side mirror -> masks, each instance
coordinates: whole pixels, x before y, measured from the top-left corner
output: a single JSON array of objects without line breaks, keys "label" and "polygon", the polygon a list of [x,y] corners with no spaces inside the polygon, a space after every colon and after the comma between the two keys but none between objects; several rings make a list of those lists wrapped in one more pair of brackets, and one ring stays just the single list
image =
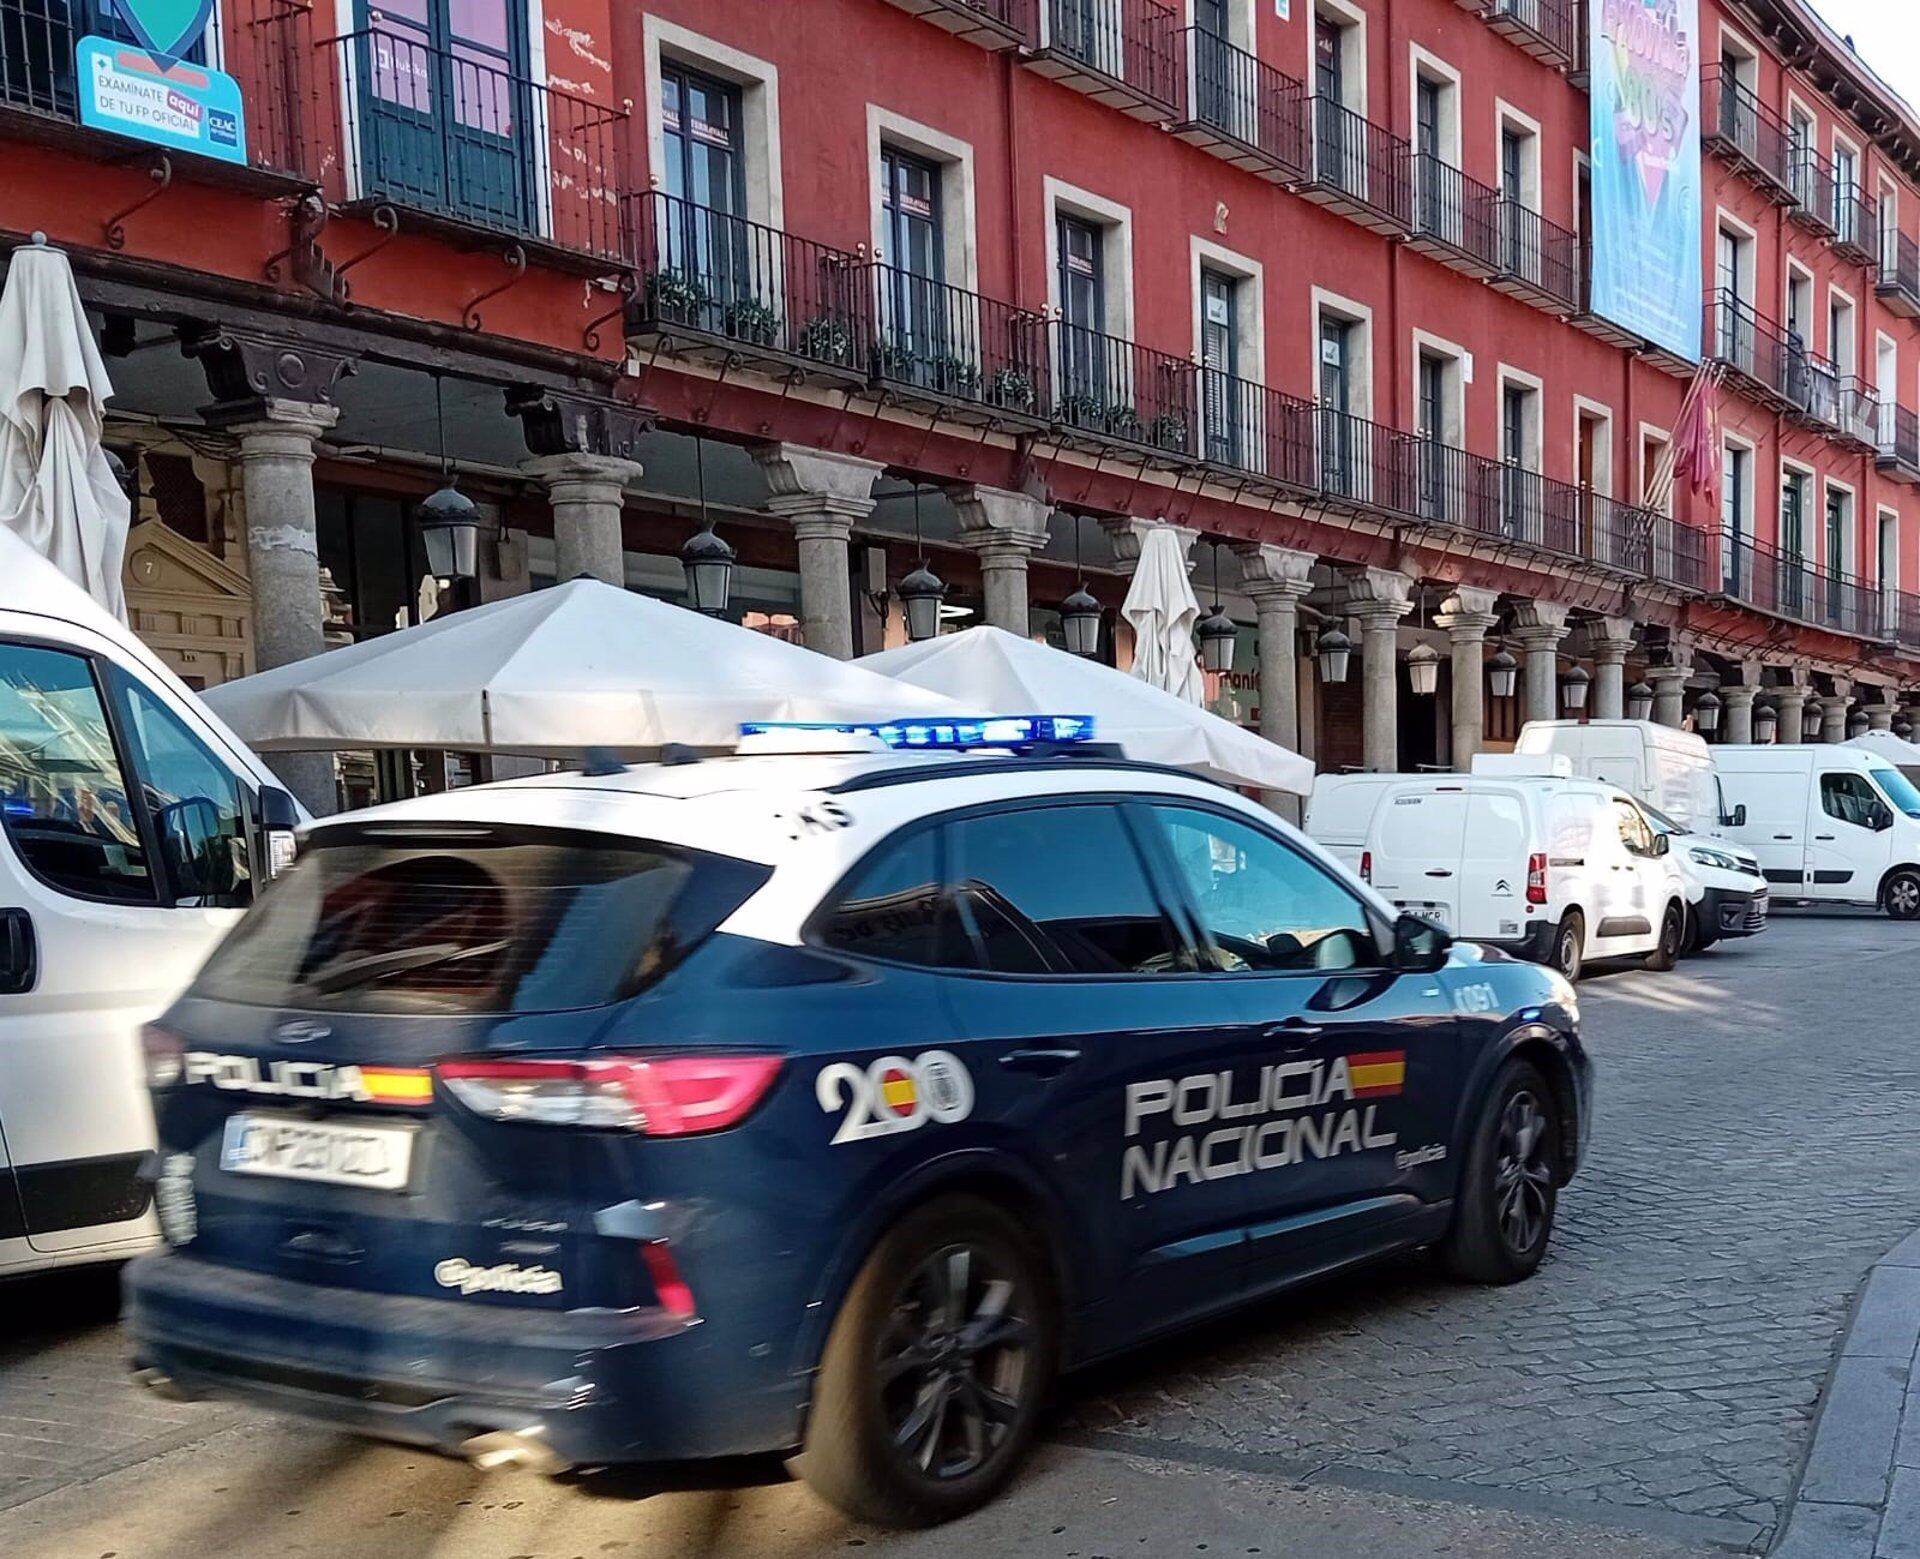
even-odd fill
[{"label": "side mirror", "polygon": [[1735,805],[1730,815],[1723,819],[1723,826],[1734,828],[1744,828],[1747,824],[1748,816],[1746,804]]},{"label": "side mirror", "polygon": [[1656,858],[1667,857],[1671,851],[1671,838],[1666,834],[1662,833],[1654,835],[1653,844],[1653,853]]},{"label": "side mirror", "polygon": [[264,848],[261,875],[263,881],[280,875],[293,862],[296,852],[296,833],[300,820],[298,806],[290,793],[277,787],[267,786],[258,795],[258,812]]},{"label": "side mirror", "polygon": [[1448,932],[1424,917],[1403,912],[1395,921],[1392,930],[1394,967],[1405,972],[1428,973],[1436,971],[1445,965],[1453,940]]}]

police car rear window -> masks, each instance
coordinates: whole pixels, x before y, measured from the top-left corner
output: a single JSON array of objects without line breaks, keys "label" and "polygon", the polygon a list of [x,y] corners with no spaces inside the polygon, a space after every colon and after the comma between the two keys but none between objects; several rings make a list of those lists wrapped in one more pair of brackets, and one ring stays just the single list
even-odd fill
[{"label": "police car rear window", "polygon": [[476,829],[417,835],[398,829],[331,842],[324,837],[301,856],[215,952],[193,989],[209,999],[287,1008],[375,1013],[513,1013],[556,1011],[603,1005],[634,993],[697,943],[766,878],[766,869],[732,859],[642,842],[532,830]]}]

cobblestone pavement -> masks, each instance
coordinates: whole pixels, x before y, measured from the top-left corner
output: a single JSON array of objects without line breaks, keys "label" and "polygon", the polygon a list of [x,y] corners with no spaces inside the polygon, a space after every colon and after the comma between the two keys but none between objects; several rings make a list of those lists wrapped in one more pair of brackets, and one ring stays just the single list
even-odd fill
[{"label": "cobblestone pavement", "polygon": [[[1498,1292],[1454,1287],[1413,1261],[1307,1291],[1106,1370],[1073,1386],[1042,1469],[963,1545],[1046,1553],[1183,1552],[1239,1529],[1236,1498],[1294,1535],[1268,1554],[1661,1554],[1763,1546],[1793,1483],[1834,1347],[1866,1268],[1920,1220],[1919,1058],[1908,991],[1920,930],[1861,915],[1784,916],[1760,943],[1722,948],[1673,974],[1598,973],[1581,988],[1590,1041],[1602,1068],[1600,1115],[1588,1168],[1564,1198],[1555,1252],[1534,1282]],[[206,1551],[207,1526],[161,1518],[167,1501],[256,1494],[263,1529],[251,1548],[247,1504],[221,1517],[219,1550],[236,1554],[425,1552],[570,1554],[630,1544],[641,1552],[813,1553],[854,1541],[792,1489],[727,1495],[725,1521],[690,1494],[640,1502],[655,1514],[525,1479],[480,1483],[466,1468],[297,1430],[218,1406],[161,1404],[127,1386],[104,1283],[75,1276],[0,1289],[0,1553],[173,1558]],[[1139,1536],[1121,1535],[1132,1487],[1171,1502]],[[323,1517],[299,1491],[321,1475],[350,1498]],[[468,1528],[481,1510],[503,1523],[539,1512],[538,1532]],[[1094,1507],[1049,1525],[1058,1498]],[[672,1538],[685,1520],[723,1545]],[[871,1546],[906,1553],[922,1549],[874,1535]],[[1164,1547],[1176,1527],[1199,1540]]]}]

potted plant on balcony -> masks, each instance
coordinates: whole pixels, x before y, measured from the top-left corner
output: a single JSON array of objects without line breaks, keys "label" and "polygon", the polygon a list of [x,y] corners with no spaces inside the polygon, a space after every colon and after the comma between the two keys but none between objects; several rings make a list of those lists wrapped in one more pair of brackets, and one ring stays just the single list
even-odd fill
[{"label": "potted plant on balcony", "polygon": [[1185,415],[1175,412],[1164,412],[1155,417],[1150,428],[1150,440],[1156,447],[1175,453],[1187,453],[1190,445],[1190,430],[1188,420]]},{"label": "potted plant on balcony", "polygon": [[934,388],[943,393],[970,398],[976,395],[979,389],[981,376],[979,366],[949,351],[934,356],[929,363]]},{"label": "potted plant on balcony", "polygon": [[652,272],[647,279],[646,290],[648,302],[656,316],[685,324],[696,323],[700,312],[712,300],[695,274],[673,268]]},{"label": "potted plant on balcony", "polygon": [[1106,431],[1114,437],[1134,442],[1146,442],[1147,427],[1135,409],[1125,405],[1117,405],[1108,409],[1104,420]]},{"label": "potted plant on balcony", "polygon": [[823,313],[809,320],[800,333],[798,345],[802,355],[824,362],[845,365],[850,362],[853,351],[853,334],[850,325],[843,319]]},{"label": "potted plant on balcony", "polygon": [[1057,410],[1057,418],[1060,422],[1077,427],[1100,427],[1105,423],[1107,413],[1104,404],[1096,397],[1086,391],[1069,391],[1060,398]]},{"label": "potted plant on balcony", "polygon": [[730,303],[724,312],[723,325],[726,334],[737,340],[761,346],[771,346],[777,338],[780,327],[780,318],[771,306],[755,298],[743,298]]},{"label": "potted plant on balcony", "polygon": [[988,385],[988,398],[994,405],[1006,410],[1027,413],[1033,411],[1037,400],[1033,377],[1019,368],[1001,367],[992,375]]}]

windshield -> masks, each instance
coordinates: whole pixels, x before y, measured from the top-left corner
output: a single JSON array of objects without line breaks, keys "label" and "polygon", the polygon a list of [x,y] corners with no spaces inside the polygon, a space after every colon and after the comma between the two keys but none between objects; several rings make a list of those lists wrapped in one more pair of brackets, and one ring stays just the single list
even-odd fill
[{"label": "windshield", "polygon": [[1869,769],[1870,776],[1897,809],[1910,817],[1920,818],[1920,790],[1900,771],[1890,766],[1876,765]]},{"label": "windshield", "polygon": [[1641,802],[1639,806],[1657,832],[1669,835],[1680,835],[1688,832],[1668,816],[1649,804]]}]

